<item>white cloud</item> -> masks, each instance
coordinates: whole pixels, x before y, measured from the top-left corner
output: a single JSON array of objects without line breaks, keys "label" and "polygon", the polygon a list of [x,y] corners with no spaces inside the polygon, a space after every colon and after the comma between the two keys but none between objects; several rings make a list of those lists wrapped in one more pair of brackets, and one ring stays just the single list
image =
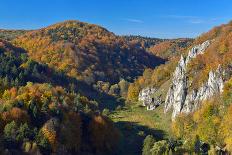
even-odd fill
[{"label": "white cloud", "polygon": [[167,18],[172,19],[181,20],[188,23],[193,24],[202,24],[213,23],[217,22],[228,21],[232,19],[232,17],[227,16],[221,17],[211,17],[213,18],[202,17],[190,15],[178,15],[173,14],[169,15],[164,15],[159,17],[162,18]]},{"label": "white cloud", "polygon": [[188,23],[195,24],[200,24],[206,22],[205,20],[199,19],[193,19],[188,21],[190,22]]},{"label": "white cloud", "polygon": [[128,22],[137,23],[144,23],[144,21],[138,19],[128,18],[123,18],[125,19],[121,19]]},{"label": "white cloud", "polygon": [[181,15],[167,15],[162,17],[168,18],[181,19],[196,19],[200,17],[195,16]]},{"label": "white cloud", "polygon": [[175,19],[182,20],[188,23],[195,24],[199,24],[213,22],[217,20],[218,20],[218,18],[214,18],[208,19],[196,16],[186,15],[167,15],[162,17],[166,18]]}]

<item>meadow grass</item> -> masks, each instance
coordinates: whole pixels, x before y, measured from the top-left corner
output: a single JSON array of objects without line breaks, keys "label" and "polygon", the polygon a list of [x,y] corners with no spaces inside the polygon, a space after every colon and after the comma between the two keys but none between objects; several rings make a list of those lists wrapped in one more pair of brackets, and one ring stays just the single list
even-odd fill
[{"label": "meadow grass", "polygon": [[127,105],[120,109],[121,110],[116,110],[112,112],[109,116],[115,123],[118,128],[120,129],[123,136],[122,150],[120,154],[124,155],[134,155],[141,154],[142,147],[143,141],[146,136],[150,134],[154,136],[157,140],[166,139],[172,137],[171,134],[171,115],[170,113],[164,114],[163,109],[163,105],[160,106],[156,109],[152,111],[149,111],[144,107],[138,105],[142,105],[139,103],[135,103],[132,105]]}]

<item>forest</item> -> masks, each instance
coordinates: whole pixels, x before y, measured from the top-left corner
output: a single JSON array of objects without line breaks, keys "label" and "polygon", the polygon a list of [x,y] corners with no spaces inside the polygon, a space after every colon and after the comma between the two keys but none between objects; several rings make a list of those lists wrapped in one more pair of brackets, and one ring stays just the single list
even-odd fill
[{"label": "forest", "polygon": [[[117,35],[100,26],[73,20],[69,20],[36,30],[0,30],[0,154],[7,154],[31,155],[35,154],[48,155],[52,154],[115,155],[135,155],[204,154],[215,155],[221,153],[232,153],[232,104],[232,77],[231,62],[232,44],[231,39],[232,22],[216,27],[196,38],[163,39],[137,36],[123,36]],[[188,91],[197,90],[208,80],[209,72],[216,69],[220,65],[225,72],[223,76],[224,86],[222,93],[216,94],[207,100],[201,101],[199,108],[189,113],[182,113],[172,120],[170,112],[164,113],[164,102],[174,72],[181,56],[186,57],[190,49],[195,45],[200,44],[209,39],[212,43],[203,54],[196,56],[187,66],[187,77],[189,81],[189,87]],[[149,87],[156,88],[156,92],[152,96],[161,96],[162,103],[153,111],[147,111],[138,98],[142,90]]]}]

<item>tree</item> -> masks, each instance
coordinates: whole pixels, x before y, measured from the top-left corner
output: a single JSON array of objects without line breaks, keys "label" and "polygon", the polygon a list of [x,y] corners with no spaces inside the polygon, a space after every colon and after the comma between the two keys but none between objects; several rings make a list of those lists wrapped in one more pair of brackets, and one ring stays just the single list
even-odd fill
[{"label": "tree", "polygon": [[79,153],[81,146],[82,142],[81,139],[82,133],[81,124],[81,120],[80,116],[76,113],[72,112],[69,112],[64,118],[63,122],[61,126],[60,133],[60,139],[62,139],[61,142],[65,147],[68,151],[73,152],[77,154]]},{"label": "tree", "polygon": [[4,144],[6,148],[14,148],[18,147],[17,134],[17,128],[18,128],[16,123],[14,122],[16,121],[13,121],[9,123],[5,126],[4,131]]},{"label": "tree", "polygon": [[34,130],[30,129],[27,123],[23,123],[25,124],[21,124],[18,130],[17,140],[23,142],[25,140],[33,140],[35,136]]},{"label": "tree", "polygon": [[107,116],[110,114],[110,110],[106,108],[104,108],[102,112],[102,115]]},{"label": "tree", "polygon": [[144,139],[143,146],[142,155],[150,155],[151,154],[151,150],[155,142],[155,140],[153,136],[151,135],[150,135],[146,136],[146,138]]},{"label": "tree", "polygon": [[42,119],[42,116],[40,110],[38,106],[35,97],[34,99],[34,95],[32,99],[29,103],[28,112],[28,113],[30,116],[33,124],[39,126],[43,123],[44,123]]},{"label": "tree", "polygon": [[18,123],[23,122],[28,122],[29,121],[29,117],[26,111],[23,110],[19,108],[14,107],[14,109],[13,107],[10,111],[10,115],[11,119]]},{"label": "tree", "polygon": [[162,140],[162,141],[155,142],[151,150],[152,155],[161,155],[169,151],[169,147],[167,141],[166,140]]},{"label": "tree", "polygon": [[42,105],[41,109],[41,113],[42,112],[46,114],[47,112],[48,114],[49,106],[49,101],[47,100],[46,99]]},{"label": "tree", "polygon": [[29,117],[26,111],[23,110],[19,108],[15,107],[14,107],[8,111],[2,113],[1,116],[4,123],[8,123],[12,121],[14,121],[19,124],[22,123],[24,123],[30,121]]},{"label": "tree", "polygon": [[119,131],[115,128],[113,122],[108,118],[104,116],[98,115],[94,116],[93,117],[89,124],[89,130],[90,134],[91,144],[98,154],[104,152],[109,153],[116,149],[119,143],[120,137]]},{"label": "tree", "polygon": [[136,102],[138,100],[139,90],[139,86],[134,83],[131,83],[129,86],[128,90],[127,99],[129,101]]},{"label": "tree", "polygon": [[79,111],[83,111],[84,109],[84,107],[82,103],[81,102],[81,98],[80,94],[79,94],[75,96],[74,101],[74,109],[77,113]]},{"label": "tree", "polygon": [[120,94],[121,96],[126,98],[127,97],[127,93],[129,85],[129,81],[128,83],[127,81],[123,79],[119,81],[121,82],[118,83],[120,90]]},{"label": "tree", "polygon": [[19,79],[17,77],[14,82],[16,87],[18,87],[20,84]]},{"label": "tree", "polygon": [[210,144],[217,145],[221,146],[223,141],[222,137],[219,133],[219,127],[221,123],[221,118],[219,114],[219,108],[220,106],[218,102],[212,101],[208,101],[204,102],[202,107],[201,108],[201,109],[194,113],[194,119],[197,124],[197,129],[196,131],[199,136],[201,140]]},{"label": "tree", "polygon": [[201,145],[200,139],[198,135],[196,135],[195,142],[194,141],[195,146],[194,147],[194,151],[196,154],[200,154],[200,151],[201,147],[200,149]]},{"label": "tree", "polygon": [[195,130],[195,122],[194,122],[192,117],[190,113],[189,115],[183,114],[179,114],[181,115],[178,115],[172,123],[172,130],[176,137],[178,138],[182,138],[187,139],[187,138],[191,139],[193,131]]},{"label": "tree", "polygon": [[111,85],[109,92],[109,94],[117,96],[118,95],[120,95],[120,89],[118,85],[119,84],[113,84],[115,85]]},{"label": "tree", "polygon": [[228,105],[229,104],[232,102],[232,78],[228,80],[225,84],[224,88],[223,89],[223,93],[222,94],[224,102]]},{"label": "tree", "polygon": [[35,141],[36,139],[36,144],[37,144],[39,148],[42,153],[42,154],[46,155],[50,155],[50,154],[52,150],[51,151],[51,146],[48,140],[43,134],[41,131],[36,135]]},{"label": "tree", "polygon": [[4,142],[7,148],[18,147],[25,141],[28,140],[33,140],[35,135],[34,131],[30,129],[27,123],[21,124],[19,127],[14,120],[5,126],[4,131]]},{"label": "tree", "polygon": [[232,152],[232,120],[231,122],[232,118],[232,106],[231,104],[228,108],[227,112],[226,113],[223,118],[220,129],[220,133],[221,133],[224,139],[224,141],[228,150]]},{"label": "tree", "polygon": [[58,134],[57,131],[59,127],[59,120],[55,118],[51,118],[51,119],[47,121],[41,129],[41,131],[43,135],[48,141],[53,151],[56,151],[57,147],[58,138]]}]

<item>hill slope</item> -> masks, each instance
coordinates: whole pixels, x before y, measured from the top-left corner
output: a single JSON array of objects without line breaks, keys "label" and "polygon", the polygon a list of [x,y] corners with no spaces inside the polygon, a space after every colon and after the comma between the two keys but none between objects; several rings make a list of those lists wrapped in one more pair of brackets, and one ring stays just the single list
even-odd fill
[{"label": "hill slope", "polygon": [[26,30],[6,30],[0,29],[0,39],[4,39],[5,40],[10,41],[16,38],[21,35],[25,34],[25,33],[30,31]]},{"label": "hill slope", "polygon": [[[197,38],[193,43],[192,47],[187,47],[186,52],[182,52],[182,56],[170,61],[166,64],[158,67],[154,71],[150,70],[145,70],[143,76],[138,78],[129,88],[128,94],[134,97],[132,101],[136,101],[136,94],[138,95],[141,89],[147,90],[146,99],[140,101],[150,104],[155,103],[161,93],[162,97],[158,99],[163,100],[159,104],[164,104],[164,112],[173,111],[172,133],[175,138],[183,140],[184,143],[179,145],[176,149],[182,149],[182,153],[187,152],[189,153],[194,152],[194,148],[198,142],[199,145],[199,152],[204,153],[204,150],[200,146],[207,145],[206,153],[211,148],[210,152],[216,153],[220,152],[227,153],[232,151],[232,146],[231,139],[232,135],[231,128],[231,123],[227,122],[232,118],[231,107],[231,93],[232,89],[231,84],[232,72],[231,68],[232,56],[232,44],[231,39],[232,33],[232,22],[219,26],[204,34]],[[165,86],[168,82],[169,87],[165,87]],[[150,85],[149,89],[146,88]]]},{"label": "hill slope", "polygon": [[[88,98],[75,92],[83,92],[79,83],[61,73],[57,72],[45,65],[32,60],[28,57],[26,51],[21,48],[17,48],[8,42],[0,40],[0,119],[1,123],[0,130],[0,154],[46,154],[59,153],[64,154],[68,153],[73,154],[93,154],[97,152],[101,154],[115,152],[119,141],[120,133],[114,126],[113,122],[108,118],[100,114],[97,102],[89,100]],[[73,81],[76,86],[73,91],[69,86]],[[115,137],[112,141],[105,137],[111,137]],[[87,88],[89,96],[92,92]],[[98,95],[92,97],[100,96]]]},{"label": "hill slope", "polygon": [[111,83],[118,83],[121,77],[127,80],[131,80],[142,73],[144,69],[148,67],[153,68],[157,65],[164,62],[162,59],[148,53],[141,47],[129,43],[124,39],[115,35],[103,28],[96,25],[75,21],[67,21],[65,22],[56,24],[42,29],[29,32],[22,36],[14,40],[15,45],[25,48],[28,52],[30,57],[35,60],[45,63],[52,67],[62,71],[73,77],[84,80],[89,83],[94,83],[97,81],[107,81]]}]

